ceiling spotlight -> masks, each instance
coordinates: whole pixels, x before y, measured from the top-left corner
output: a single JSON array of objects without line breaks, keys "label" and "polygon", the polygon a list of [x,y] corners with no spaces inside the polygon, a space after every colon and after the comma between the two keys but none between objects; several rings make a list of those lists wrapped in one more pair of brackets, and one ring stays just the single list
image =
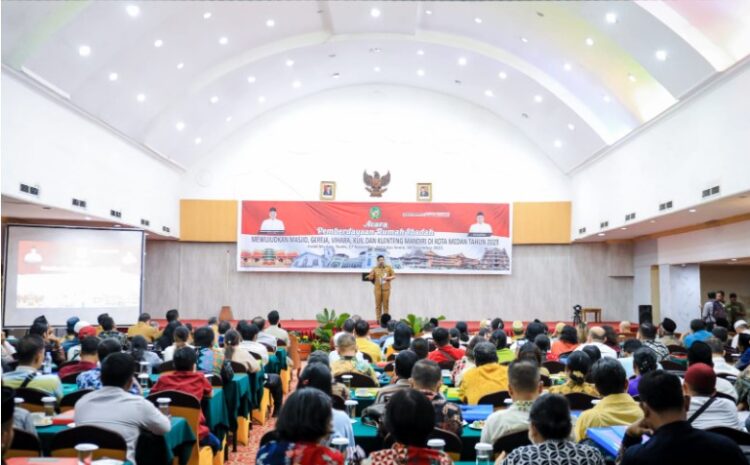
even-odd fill
[{"label": "ceiling spotlight", "polygon": [[695,209],[689,209],[689,213],[694,213],[698,210]]},{"label": "ceiling spotlight", "polygon": [[615,13],[611,12],[610,12],[605,15],[605,19],[607,23],[613,24],[617,22],[617,16]]},{"label": "ceiling spotlight", "polygon": [[633,74],[628,74],[628,78],[630,82],[636,82],[637,79],[636,78]]},{"label": "ceiling spotlight", "polygon": [[543,97],[540,95],[535,95],[534,97],[534,101],[537,103],[541,103],[543,101]]},{"label": "ceiling spotlight", "polygon": [[738,261],[738,259],[736,258],[732,258],[731,261],[734,262]]},{"label": "ceiling spotlight", "polygon": [[210,19],[212,17],[212,13],[210,12],[206,12],[203,14],[203,18],[206,19]]},{"label": "ceiling spotlight", "polygon": [[569,63],[568,62],[564,63],[564,67],[563,65],[565,71],[571,71],[572,69],[572,65]]},{"label": "ceiling spotlight", "polygon": [[247,79],[248,83],[252,84],[256,82],[256,77],[251,75],[250,77],[249,75]]},{"label": "ceiling spotlight", "polygon": [[335,79],[341,78],[340,77],[340,73],[336,72],[337,73],[333,73],[331,77]]},{"label": "ceiling spotlight", "polygon": [[185,127],[185,123],[181,121],[180,121],[176,123],[175,128],[179,131],[183,131]]},{"label": "ceiling spotlight", "polygon": [[217,103],[219,99],[218,96],[213,96],[210,98],[210,102],[213,104],[215,104]]},{"label": "ceiling spotlight", "polygon": [[488,89],[486,91],[485,89],[484,95],[488,97],[494,97],[494,92],[492,90]]},{"label": "ceiling spotlight", "polygon": [[87,45],[81,45],[78,50],[79,55],[83,57],[88,57],[91,53],[91,47]]},{"label": "ceiling spotlight", "polygon": [[611,98],[610,96],[605,94],[603,97],[603,101],[606,103],[610,103],[611,102]]},{"label": "ceiling spotlight", "polygon": [[258,99],[258,103],[262,104],[266,102],[266,98],[263,96],[259,96]]},{"label": "ceiling spotlight", "polygon": [[140,13],[140,8],[136,5],[128,5],[126,8],[127,14],[132,17],[137,17]]},{"label": "ceiling spotlight", "polygon": [[220,45],[224,45],[228,44],[228,38],[225,36],[221,36],[223,37],[220,37],[218,42],[219,42]]},{"label": "ceiling spotlight", "polygon": [[381,12],[380,10],[376,8],[372,8],[370,11],[370,13],[371,17],[376,18],[380,17],[381,16]]},{"label": "ceiling spotlight", "polygon": [[375,66],[373,69],[374,72],[380,72],[381,70],[382,69],[378,66]]},{"label": "ceiling spotlight", "polygon": [[288,67],[292,67],[294,64],[294,60],[288,59],[285,61],[285,65]]},{"label": "ceiling spotlight", "polygon": [[432,15],[432,11],[430,10],[425,10],[425,14],[428,15]]},{"label": "ceiling spotlight", "polygon": [[301,82],[298,80],[294,80],[292,84],[292,87],[296,89],[301,87]]},{"label": "ceiling spotlight", "polygon": [[596,235],[602,237],[606,235],[605,233],[599,233]]},{"label": "ceiling spotlight", "polygon": [[268,19],[265,24],[266,24],[267,27],[272,28],[275,26],[275,20],[271,19]]},{"label": "ceiling spotlight", "polygon": [[575,125],[571,123],[570,122],[567,126],[567,127],[570,131],[574,131],[575,129]]},{"label": "ceiling spotlight", "polygon": [[226,122],[228,123],[232,121],[232,116],[227,116],[225,119]]},{"label": "ceiling spotlight", "polygon": [[118,228],[123,227],[119,224],[114,224],[113,226],[116,228]]},{"label": "ceiling spotlight", "polygon": [[109,80],[112,81],[117,81],[118,77],[119,77],[117,73],[115,72],[111,72],[109,75]]},{"label": "ceiling spotlight", "polygon": [[464,57],[460,57],[457,62],[459,66],[466,66],[467,62],[467,59]]},{"label": "ceiling spotlight", "polygon": [[200,137],[196,137],[198,138],[195,138],[194,142],[196,145],[200,145],[202,142],[202,138]]},{"label": "ceiling spotlight", "polygon": [[585,41],[586,45],[591,46],[595,45],[594,44],[594,40],[591,38],[589,37],[585,39]]},{"label": "ceiling spotlight", "polygon": [[475,23],[480,24],[482,23],[482,19],[478,17],[475,17],[474,19]]},{"label": "ceiling spotlight", "polygon": [[656,223],[656,220],[650,220],[651,225],[652,224]]},{"label": "ceiling spotlight", "polygon": [[655,53],[657,60],[661,61],[665,61],[667,57],[667,52],[664,50],[657,50]]},{"label": "ceiling spotlight", "polygon": [[507,77],[507,73],[505,72],[499,72],[498,77],[501,79],[506,79]]},{"label": "ceiling spotlight", "polygon": [[561,140],[557,139],[554,142],[554,146],[557,148],[561,148],[563,144]]},{"label": "ceiling spotlight", "polygon": [[163,40],[159,39],[158,39],[154,41],[154,46],[157,48],[159,48],[163,46]]},{"label": "ceiling spotlight", "polygon": [[424,56],[425,53],[424,50],[420,49],[415,53],[420,56]]},{"label": "ceiling spotlight", "polygon": [[521,37],[520,40],[524,43],[528,43],[528,38],[524,37]]},{"label": "ceiling spotlight", "polygon": [[139,93],[138,95],[137,93],[136,99],[139,103],[143,103],[146,99],[146,98],[145,94],[141,93]]},{"label": "ceiling spotlight", "polygon": [[422,69],[418,69],[416,72],[416,73],[419,77],[423,77],[425,75],[425,71]]},{"label": "ceiling spotlight", "polygon": [[627,227],[622,227],[619,229],[623,230],[627,230]]},{"label": "ceiling spotlight", "polygon": [[177,69],[180,70],[184,68],[184,64],[185,63],[181,62],[177,64]]},{"label": "ceiling spotlight", "polygon": [[90,216],[86,216],[84,219],[88,221],[90,221],[92,218]]}]

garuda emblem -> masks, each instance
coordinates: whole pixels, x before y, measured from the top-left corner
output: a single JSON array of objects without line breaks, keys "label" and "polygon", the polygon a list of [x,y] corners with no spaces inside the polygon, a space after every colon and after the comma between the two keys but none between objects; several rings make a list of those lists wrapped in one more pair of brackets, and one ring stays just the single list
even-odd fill
[{"label": "garuda emblem", "polygon": [[382,197],[382,194],[387,190],[386,186],[390,183],[391,176],[389,171],[381,177],[378,171],[374,171],[373,175],[369,175],[365,169],[363,176],[363,179],[366,186],[365,189],[370,193],[370,197]]}]

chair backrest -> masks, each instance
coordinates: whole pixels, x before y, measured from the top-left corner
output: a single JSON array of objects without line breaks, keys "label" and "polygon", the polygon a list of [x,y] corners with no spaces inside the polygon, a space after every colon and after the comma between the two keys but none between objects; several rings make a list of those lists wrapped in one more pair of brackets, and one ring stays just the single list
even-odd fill
[{"label": "chair backrest", "polygon": [[671,344],[667,346],[669,353],[673,353],[686,354],[687,352],[687,348],[683,347],[685,346]]},{"label": "chair backrest", "polygon": [[593,407],[592,401],[599,398],[583,393],[569,393],[564,395],[569,401],[571,410],[587,410]]},{"label": "chair backrest", "polygon": [[234,372],[237,373],[247,373],[247,368],[245,364],[243,363],[238,362],[234,361],[231,361],[231,365]]},{"label": "chair backrest", "polygon": [[367,353],[363,352],[361,352],[364,359],[369,362],[372,363],[373,361],[372,357]]},{"label": "chair backrest", "polygon": [[540,374],[540,380],[542,383],[544,387],[548,387],[552,386],[552,381],[550,377],[542,374],[541,376]]},{"label": "chair backrest", "polygon": [[396,353],[392,353],[387,356],[386,361],[390,362],[395,360],[397,354]]},{"label": "chair backrest", "polygon": [[171,399],[169,411],[171,415],[181,417],[185,419],[192,429],[194,434],[198,437],[201,408],[200,403],[196,397],[183,392],[171,390],[168,390],[150,394],[147,399],[158,407],[157,398],[167,398]]},{"label": "chair backrest", "polygon": [[261,343],[267,350],[269,354],[272,354],[276,352],[276,348],[268,344],[262,343]]},{"label": "chair backrest", "polygon": [[210,374],[207,378],[210,383],[213,387],[223,387],[224,383],[222,377],[218,375],[214,374]]},{"label": "chair backrest", "polygon": [[257,360],[261,360],[262,359],[261,355],[254,352],[249,352],[251,356]]},{"label": "chair backrest", "polygon": [[508,391],[497,391],[483,396],[479,399],[478,404],[488,404],[493,405],[494,408],[500,408],[505,406],[505,400],[511,398]]},{"label": "chair backrest", "polygon": [[547,368],[550,374],[556,374],[562,372],[564,372],[565,368],[565,364],[562,363],[558,361],[546,361],[542,363],[543,367]]},{"label": "chair backrest", "polygon": [[158,367],[158,371],[161,375],[166,373],[175,371],[175,368],[174,363],[172,360],[164,362]]},{"label": "chair backrest", "polygon": [[51,395],[46,392],[31,388],[17,388],[14,396],[24,398],[24,402],[19,405],[22,407],[31,412],[44,412],[44,407],[42,399]]},{"label": "chair backrest", "polygon": [[59,407],[61,412],[65,412],[74,409],[75,404],[80,398],[89,393],[94,391],[92,389],[82,389],[70,393],[64,396],[59,403]]},{"label": "chair backrest", "polygon": [[395,362],[391,361],[391,362],[386,363],[385,367],[384,365],[383,371],[386,373],[393,373],[395,370]]},{"label": "chair backrest", "polygon": [[343,383],[343,375],[352,375],[351,387],[360,388],[379,387],[377,383],[370,377],[366,375],[360,373],[354,372],[349,372],[345,373],[342,373],[336,376],[336,380]]},{"label": "chair backrest", "polygon": [[67,376],[61,378],[61,382],[64,384],[76,384],[78,375],[82,372],[78,371],[80,372],[75,372],[67,375]]},{"label": "chair backrest", "polygon": [[95,426],[85,425],[62,430],[54,435],[52,439],[50,449],[52,457],[77,457],[76,445],[82,443],[93,443],[100,448],[94,452],[94,459],[109,458],[124,461],[126,460],[127,446],[125,439],[119,433]]},{"label": "chair backrest", "polygon": [[293,367],[301,367],[301,359],[299,351],[299,341],[296,335],[292,333],[289,333],[289,339],[288,354],[293,363]]},{"label": "chair backrest", "polygon": [[279,339],[277,337],[277,347],[286,347],[287,345],[285,340]]},{"label": "chair backrest", "polygon": [[39,439],[35,436],[25,431],[14,428],[14,435],[13,440],[8,450],[4,454],[4,458],[21,457],[37,457],[41,456],[41,445]]},{"label": "chair backrest", "polygon": [[333,409],[344,411],[346,410],[345,402],[344,398],[338,395],[334,394],[331,397],[332,405]]},{"label": "chair backrest", "polygon": [[531,444],[528,435],[528,430],[519,432],[501,437],[496,440],[493,445],[493,453],[498,454],[504,452],[509,453],[513,450],[519,447]]},{"label": "chair backrest", "polygon": [[676,362],[669,360],[662,360],[660,363],[661,365],[664,370],[675,371],[686,371],[686,366]]},{"label": "chair backrest", "polygon": [[435,427],[429,437],[430,439],[435,438],[443,439],[445,442],[445,446],[444,451],[448,453],[455,453],[460,454],[463,448],[462,439],[454,433],[440,428]]},{"label": "chair backrest", "polygon": [[750,434],[728,427],[717,427],[708,429],[707,431],[722,435],[731,439],[739,445],[750,445]]},{"label": "chair backrest", "polygon": [[451,361],[447,361],[439,362],[438,364],[441,370],[452,370],[456,362],[455,360],[449,360]]}]

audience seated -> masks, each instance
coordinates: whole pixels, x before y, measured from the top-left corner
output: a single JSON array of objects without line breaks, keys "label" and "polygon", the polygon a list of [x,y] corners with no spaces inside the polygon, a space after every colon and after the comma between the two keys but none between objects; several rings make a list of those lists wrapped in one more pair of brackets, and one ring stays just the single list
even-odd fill
[{"label": "audience seated", "polygon": [[412,337],[412,332],[410,327],[406,324],[402,322],[398,322],[394,329],[393,335],[386,339],[383,345],[383,350],[385,358],[388,359],[392,354],[396,354],[404,350],[409,349]]},{"label": "audience seated", "polygon": [[[708,344],[702,341],[695,341],[688,350],[688,367],[696,363],[703,363],[712,367],[713,369],[712,351]],[[729,381],[722,378],[717,378],[716,383],[716,390],[726,395],[732,397],[735,401],[737,398],[737,392],[734,387]]]},{"label": "audience seated", "polygon": [[197,355],[197,360],[196,365],[198,371],[220,377],[224,362],[224,354],[222,350],[214,346],[214,332],[208,325],[195,330],[194,339]]},{"label": "audience seated", "polygon": [[[113,338],[100,340],[97,350],[97,357],[100,362],[98,367],[80,373],[76,379],[76,383],[79,390],[84,389],[92,389],[97,390],[102,388],[101,371],[101,363],[108,355],[122,352],[122,347],[118,341]],[[132,394],[141,395],[142,391],[136,379],[133,380],[128,389]]]},{"label": "audience seated", "polygon": [[539,368],[533,363],[526,361],[515,361],[509,366],[508,373],[509,385],[508,390],[513,402],[507,409],[497,410],[488,417],[481,434],[481,442],[492,444],[498,439],[505,436],[523,431],[529,431],[529,412],[532,405],[542,391]]},{"label": "audience seated", "polygon": [[464,321],[457,321],[455,327],[455,328],[459,333],[459,342],[461,346],[467,346],[470,340],[470,336],[468,330],[468,324]]},{"label": "audience seated", "polygon": [[558,340],[564,327],[567,325],[563,322],[559,322],[555,324],[555,328],[550,336],[550,338],[553,343]]},{"label": "audience seated", "polygon": [[618,355],[616,351],[608,345],[606,343],[606,330],[601,327],[594,327],[589,330],[587,342],[578,346],[575,350],[582,350],[586,347],[593,346],[598,348],[601,354],[601,357],[607,357],[617,359]]},{"label": "audience seated", "polygon": [[[678,376],[660,370],[647,373],[641,380],[639,387],[643,417],[629,426],[622,441],[621,465],[652,465],[700,463],[713,463],[725,465],[746,465],[747,461],[738,446],[730,439],[694,428],[686,420],[686,404]],[[651,434],[650,439],[643,444],[642,440],[643,434]]]},{"label": "audience seated", "polygon": [[496,351],[498,359],[498,363],[507,364],[516,359],[516,353],[507,346],[507,336],[502,328],[493,332],[489,341],[495,344],[497,350]]},{"label": "audience seated", "polygon": [[115,322],[112,317],[107,315],[101,318],[101,323],[102,331],[98,334],[99,338],[103,340],[111,338],[116,340],[120,343],[123,348],[128,348],[128,340],[126,335],[120,332],[116,328]]},{"label": "audience seated", "polygon": [[68,376],[86,371],[96,369],[99,360],[97,351],[101,340],[95,336],[90,336],[82,340],[80,344],[80,352],[79,361],[69,363],[59,369],[58,376],[62,379]]},{"label": "audience seated", "polygon": [[14,433],[14,414],[15,404],[14,400],[15,396],[14,390],[9,387],[3,386],[1,392],[2,392],[1,405],[1,432],[2,436],[0,449],[2,452],[2,463],[5,465],[5,456],[13,441]]},{"label": "audience seated", "polygon": [[635,376],[633,362],[635,352],[643,347],[642,341],[632,338],[624,341],[618,360],[623,367],[626,373],[626,377],[629,379]]},{"label": "audience seated", "polygon": [[551,353],[557,360],[561,354],[574,351],[578,346],[578,340],[577,333],[574,327],[569,325],[563,325],[559,333],[557,340],[554,341],[551,346]]},{"label": "audience seated", "polygon": [[736,334],[733,336],[731,344],[732,349],[737,349],[739,339],[739,335],[745,333],[750,333],[750,329],[747,322],[743,319],[744,320],[739,320],[734,323],[734,330]]},{"label": "audience seated", "polygon": [[657,332],[656,326],[648,322],[645,322],[640,325],[638,332],[638,338],[645,347],[653,351],[658,361],[661,361],[665,359],[669,356],[669,351],[665,344],[659,341],[655,340]]},{"label": "audience seated", "polygon": [[633,334],[631,328],[632,324],[630,321],[624,320],[620,322],[619,327],[619,335],[625,336],[625,338],[629,338],[633,336]]},{"label": "audience seated", "polygon": [[727,345],[729,342],[729,336],[728,329],[720,326],[716,326],[711,330],[712,337],[717,339],[722,342],[723,345]]},{"label": "audience seated", "polygon": [[[92,425],[107,429],[120,434],[127,442],[127,460],[135,464],[135,447],[141,429],[157,435],[165,435],[171,428],[170,419],[164,415],[150,402],[140,395],[134,395],[130,393],[134,372],[134,359],[130,354],[117,352],[103,358],[101,370],[101,389],[82,397],[76,404],[74,419],[76,426]],[[113,342],[118,343],[113,339],[105,339],[102,343]]]},{"label": "audience seated", "polygon": [[688,368],[684,378],[683,389],[685,396],[689,396],[690,402],[687,414],[688,422],[695,428],[703,430],[718,427],[728,427],[743,431],[743,426],[740,421],[737,412],[737,408],[734,402],[728,399],[715,396],[717,376],[711,367],[702,363],[695,363]]},{"label": "audience seated", "polygon": [[541,353],[542,358],[542,362],[550,360],[553,361],[557,361],[557,357],[556,357],[550,353],[551,343],[550,338],[545,334],[540,334],[535,337],[534,341],[534,345],[538,348]]},{"label": "audience seated", "polygon": [[390,397],[394,393],[400,389],[408,388],[411,386],[410,381],[412,374],[412,369],[417,361],[417,355],[412,351],[407,350],[399,352],[394,361],[395,374],[394,378],[395,382],[379,389],[375,402],[376,403],[386,402]]},{"label": "audience seated", "polygon": [[184,347],[195,348],[187,343],[190,338],[190,332],[187,327],[180,325],[179,322],[173,322],[168,325],[164,332],[164,336],[158,340],[166,342],[165,336],[174,341],[162,351],[163,362],[171,361],[174,353],[178,349]]},{"label": "audience seated", "polygon": [[155,353],[148,350],[148,340],[143,336],[137,335],[132,339],[130,352],[137,363],[144,362],[148,362],[149,372],[153,372],[153,368],[157,368],[162,364],[162,359]]},{"label": "audience seated", "polygon": [[90,325],[84,321],[80,321],[76,325],[75,329],[77,334],[78,344],[72,346],[67,350],[66,355],[68,361],[75,361],[79,359],[81,350],[81,341],[88,337],[96,337],[96,328]]},{"label": "audience seated", "polygon": [[53,328],[49,326],[48,322],[44,316],[40,316],[35,319],[28,332],[29,335],[38,335],[44,342],[44,352],[50,352],[54,364],[58,365],[58,366],[65,362],[65,354],[57,337],[55,337]]},{"label": "audience seated", "polygon": [[526,344],[519,349],[516,361],[520,361],[524,360],[536,364],[540,371],[541,376],[549,377],[550,375],[549,370],[541,365],[544,360],[544,356],[541,350],[533,343],[529,344]]},{"label": "audience seated", "polygon": [[179,311],[176,309],[171,309],[166,312],[165,317],[168,324],[172,322],[179,322]]},{"label": "audience seated", "polygon": [[740,370],[726,362],[724,357],[725,351],[725,346],[718,338],[713,337],[705,341],[710,348],[712,353],[712,358],[714,370],[717,375],[724,374],[734,376],[739,376]]},{"label": "audience seated", "polygon": [[689,349],[694,341],[704,341],[712,337],[712,334],[706,330],[706,325],[704,321],[699,319],[693,319],[690,324],[690,333],[684,334],[684,345]]},{"label": "audience seated", "polygon": [[605,332],[605,338],[604,343],[610,348],[615,351],[618,355],[621,349],[619,343],[619,337],[612,326],[608,325],[604,325],[601,327]]},{"label": "audience seated", "polygon": [[[174,334],[177,328],[181,326],[180,321],[172,321],[167,324],[160,337],[155,341],[155,347],[162,351],[162,356],[165,356],[166,352],[175,342]],[[169,352],[169,359],[164,358],[164,361],[169,361],[175,348],[174,346]],[[187,342],[187,338],[189,338],[189,330],[187,330],[188,335],[184,342]]]},{"label": "audience seated", "polygon": [[341,331],[335,334],[333,338],[333,345],[336,346],[338,345],[338,338],[342,336],[343,334],[347,334],[354,335],[356,321],[352,318],[347,318],[342,325]]},{"label": "audience seated", "polygon": [[270,347],[271,351],[275,351],[277,347],[277,338],[268,333],[264,331],[266,322],[265,319],[260,316],[256,316],[258,317],[253,318],[252,323],[258,328],[259,332],[256,341],[268,347]]},{"label": "audience seated", "polygon": [[485,339],[479,336],[474,336],[469,342],[466,348],[464,357],[455,363],[451,375],[454,385],[454,386],[460,386],[464,373],[468,370],[475,367],[474,352],[475,346],[480,342],[485,342]]},{"label": "audience seated", "polygon": [[267,316],[269,326],[263,332],[275,338],[284,342],[288,346],[290,342],[289,336],[287,331],[281,328],[279,321],[280,317],[279,312],[275,310],[270,311]]},{"label": "audience seated", "polygon": [[[380,347],[380,342],[392,332],[392,330],[389,331],[389,324],[392,318],[390,314],[386,313],[383,313],[378,321],[378,325],[370,330],[370,336]],[[392,328],[396,328],[393,325]]]},{"label": "audience seated", "polygon": [[420,360],[428,357],[429,353],[429,343],[426,339],[422,338],[415,338],[410,341],[409,349],[415,352]]},{"label": "audience seated", "polygon": [[369,323],[363,319],[358,321],[355,324],[356,343],[358,351],[368,355],[372,363],[376,363],[381,361],[381,350],[378,345],[370,340],[369,335]]},{"label": "audience seated", "polygon": [[506,465],[529,465],[552,464],[579,465],[604,465],[604,459],[599,449],[583,444],[576,444],[566,439],[571,436],[572,425],[568,401],[564,397],[554,394],[540,396],[534,403],[529,412],[529,438],[533,444],[517,448],[508,454],[502,453],[497,462]]},{"label": "audience seated", "polygon": [[371,365],[367,362],[356,357],[357,352],[356,339],[350,334],[347,333],[338,338],[337,351],[340,358],[331,363],[331,369],[335,377],[345,373],[359,373],[370,377],[376,383],[378,383],[378,379]]},{"label": "audience seated", "polygon": [[442,385],[441,369],[437,363],[430,360],[424,359],[416,362],[412,371],[410,382],[412,388],[424,394],[432,404],[435,412],[435,426],[444,430],[450,431],[460,437],[463,429],[461,410],[457,404],[449,402],[440,392],[440,388]]},{"label": "audience seated", "polygon": [[659,337],[659,341],[666,346],[674,345],[681,346],[682,342],[676,337],[674,333],[676,329],[676,323],[672,320],[668,318],[664,318],[660,326],[658,331]]},{"label": "audience seated", "polygon": [[449,331],[446,328],[436,327],[432,334],[433,339],[437,347],[436,350],[429,353],[428,358],[429,359],[439,364],[442,363],[454,363],[462,358],[465,352],[463,349],[453,347],[450,343]]},{"label": "audience seated", "polygon": [[739,353],[741,354],[736,366],[737,370],[743,370],[750,365],[750,334],[746,333],[741,333],[743,334],[739,334],[737,348]]},{"label": "audience seated", "polygon": [[436,327],[437,326],[430,323],[426,323],[422,328],[422,333],[421,337],[424,339],[429,340],[433,338],[433,337],[432,333]]},{"label": "audience seated", "polygon": [[128,328],[127,335],[131,339],[137,336],[141,336],[145,338],[149,344],[156,341],[160,334],[158,328],[151,325],[151,320],[150,313],[145,313],[141,313],[136,324]]},{"label": "audience seated", "polygon": [[80,344],[80,341],[78,337],[77,332],[75,329],[76,324],[80,321],[80,317],[74,316],[69,318],[66,322],[66,334],[60,342],[62,349],[64,354],[67,354],[68,350],[72,347]]},{"label": "audience seated", "polygon": [[599,397],[599,393],[593,384],[586,382],[586,378],[591,368],[592,364],[591,359],[585,351],[575,351],[567,359],[565,371],[567,378],[566,384],[552,386],[548,389],[549,393],[565,394],[576,393],[582,393],[593,396]]},{"label": "audience seated", "polygon": [[[332,382],[331,391],[332,395],[336,395],[347,401],[350,397],[350,391],[344,384],[333,379],[333,375],[331,373]],[[310,354],[307,361],[308,364],[317,363],[321,363],[330,369],[330,362],[328,354],[320,349]]]},{"label": "audience seated", "polygon": [[587,437],[587,430],[593,427],[623,425],[627,425],[639,420],[644,415],[639,406],[626,391],[628,387],[628,382],[623,368],[616,360],[610,357],[604,357],[593,365],[592,369],[595,386],[602,397],[601,401],[592,408],[581,413],[575,425],[576,439],[579,441]]},{"label": "audience seated", "polygon": [[474,349],[474,354],[476,367],[468,370],[464,374],[463,379],[459,388],[459,397],[465,402],[469,404],[477,404],[480,398],[487,394],[508,390],[508,367],[498,364],[497,359],[496,346],[489,342],[480,342]]},{"label": "audience seated", "polygon": [[[175,371],[161,375],[156,383],[150,390],[151,394],[169,390],[182,392],[193,396],[200,402],[205,398],[210,398],[213,394],[213,389],[210,383],[202,373],[196,371],[196,364],[197,358],[195,350],[187,347],[183,347],[175,351],[173,359]],[[214,453],[218,452],[221,448],[221,441],[209,431],[204,414],[201,410],[199,424],[199,446],[211,446]]]},{"label": "audience seated", "polygon": [[[536,319],[527,325],[524,336],[522,337],[516,338],[515,342],[510,346],[511,350],[516,351],[520,350],[521,347],[527,343],[533,343],[537,335],[541,334],[545,334],[547,331],[547,326]],[[514,321],[514,334],[516,330],[516,325]]]},{"label": "audience seated", "polygon": [[62,396],[62,388],[60,380],[58,376],[51,374],[43,374],[38,371],[42,366],[45,358],[45,342],[38,334],[28,334],[19,341],[17,348],[18,366],[14,371],[7,372],[2,375],[2,385],[12,388],[30,388],[39,390],[54,396],[59,400]]},{"label": "audience seated", "polygon": [[434,428],[435,422],[435,411],[429,400],[420,392],[407,388],[396,393],[386,405],[385,416],[385,428],[395,441],[392,448],[372,452],[365,463],[369,465],[401,465],[406,464],[423,465],[451,465],[452,461],[445,453],[427,448],[427,440]]},{"label": "audience seated", "polygon": [[255,465],[344,465],[344,456],[337,451],[320,444],[331,433],[332,411],[331,400],[326,394],[317,389],[299,389],[290,395],[281,410],[275,429],[278,439],[271,441],[258,449]]},{"label": "audience seated", "polygon": [[[300,374],[297,389],[317,389],[323,392],[330,398],[332,394],[331,384],[332,378],[332,374],[329,368],[325,364],[319,363],[309,363]],[[350,448],[355,447],[355,440],[351,422],[349,417],[345,411],[332,409],[332,433],[326,440],[326,444],[330,445],[333,439],[339,437],[347,438]]]},{"label": "audience seated", "polygon": [[658,368],[656,355],[652,350],[646,347],[643,347],[635,351],[633,358],[633,369],[635,374],[634,378],[629,380],[628,390],[628,394],[634,397],[639,395],[638,387],[641,377],[647,373],[655,370]]},{"label": "audience seated", "polygon": [[235,330],[228,330],[224,336],[224,351],[225,359],[244,365],[248,373],[254,373],[260,371],[260,363],[250,353],[250,352],[241,347],[242,339],[240,333]]},{"label": "audience seated", "polygon": [[217,342],[220,347],[223,347],[224,343],[224,337],[227,332],[232,329],[230,321],[220,321],[217,326],[218,337],[217,338]]},{"label": "audience seated", "polygon": [[269,357],[268,350],[265,345],[257,341],[257,338],[260,331],[258,327],[243,320],[237,323],[237,330],[240,334],[242,338],[240,345],[241,348],[253,354],[260,356],[263,365],[267,365]]}]

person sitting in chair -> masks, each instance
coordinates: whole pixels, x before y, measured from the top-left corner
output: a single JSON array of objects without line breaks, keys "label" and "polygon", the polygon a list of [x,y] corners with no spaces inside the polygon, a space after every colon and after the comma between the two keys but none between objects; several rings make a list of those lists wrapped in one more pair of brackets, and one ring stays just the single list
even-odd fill
[{"label": "person sitting in chair", "polygon": [[338,338],[337,347],[337,352],[341,358],[331,363],[331,367],[334,377],[347,373],[357,373],[368,376],[372,379],[376,386],[379,385],[377,377],[372,367],[368,362],[360,360],[356,358],[357,350],[356,340],[351,334],[345,334]]}]

